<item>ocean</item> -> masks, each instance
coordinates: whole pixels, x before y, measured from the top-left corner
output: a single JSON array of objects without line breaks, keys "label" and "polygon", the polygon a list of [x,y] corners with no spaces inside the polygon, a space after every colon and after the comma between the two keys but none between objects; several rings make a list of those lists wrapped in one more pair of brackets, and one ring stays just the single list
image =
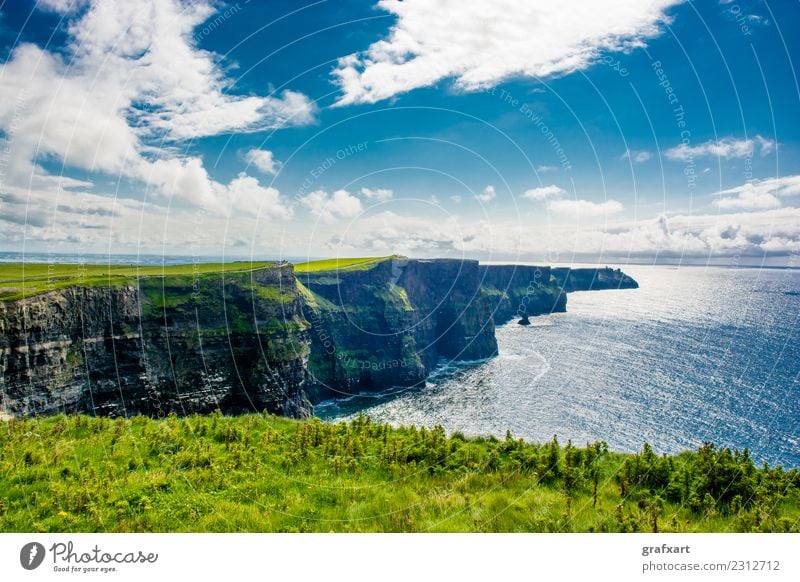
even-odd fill
[{"label": "ocean", "polygon": [[605,440],[613,451],[638,451],[646,441],[659,453],[673,453],[697,447],[706,441],[730,448],[748,448],[756,461],[800,468],[800,270],[782,269],[623,266],[623,270],[639,281],[640,289],[570,293],[566,313],[536,317],[529,328],[510,323],[496,329],[500,356],[480,363],[442,366],[422,387],[396,390],[318,404],[315,412],[324,419],[346,419],[361,413],[394,425],[440,426],[469,435],[505,435],[506,431],[530,441],[546,441],[557,435],[560,443]]}]

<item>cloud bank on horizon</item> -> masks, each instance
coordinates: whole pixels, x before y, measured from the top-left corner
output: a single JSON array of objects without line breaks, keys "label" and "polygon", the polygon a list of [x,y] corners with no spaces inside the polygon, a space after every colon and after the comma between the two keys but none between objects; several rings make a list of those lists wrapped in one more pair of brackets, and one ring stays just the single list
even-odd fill
[{"label": "cloud bank on horizon", "polygon": [[[593,172],[604,155],[595,187],[578,171],[567,176],[556,163],[537,163],[510,176],[455,177],[466,189],[423,194],[425,173],[414,183],[392,181],[391,169],[425,169],[370,148],[379,170],[363,170],[348,181],[337,176],[358,156],[333,156],[307,187],[295,185],[310,173],[299,164],[313,140],[366,111],[382,111],[424,89],[430,92],[430,124],[405,127],[406,134],[437,136],[460,129],[434,110],[458,109],[492,88],[514,86],[522,105],[560,129],[571,124],[602,144],[607,138],[588,114],[579,117],[568,103],[570,114],[559,120],[545,98],[559,80],[614,66],[615,76],[602,89],[610,94],[635,85],[619,62],[673,31],[683,0],[567,0],[543,5],[497,0],[479,3],[378,0],[375,13],[394,17],[379,38],[343,55],[323,44],[310,45],[329,75],[326,90],[305,79],[303,70],[274,90],[268,67],[249,66],[249,89],[241,89],[235,59],[208,48],[197,29],[226,26],[225,5],[210,1],[156,0],[41,0],[31,14],[57,16],[61,41],[13,40],[0,68],[0,243],[7,248],[165,251],[178,254],[313,255],[398,252],[419,256],[488,256],[536,260],[548,257],[655,257],[792,256],[800,252],[800,174],[779,172],[778,157],[783,147],[795,148],[794,135],[779,139],[763,130],[681,140],[678,133],[644,128],[670,145],[662,148],[642,139],[618,149],[590,143],[591,154],[571,154]],[[644,197],[636,189],[636,172],[709,173],[715,164],[721,169],[716,187],[682,196],[673,208],[659,202],[657,190]],[[522,144],[531,133],[530,119],[509,118],[510,97],[492,101],[490,114]],[[258,58],[259,48],[231,23],[226,30],[234,47],[245,46]],[[634,191],[607,184],[605,175],[623,171],[631,167]],[[391,124],[369,126],[371,143],[404,134]],[[773,173],[757,175],[752,169],[775,160]],[[248,144],[238,149],[227,144],[239,138]]]}]

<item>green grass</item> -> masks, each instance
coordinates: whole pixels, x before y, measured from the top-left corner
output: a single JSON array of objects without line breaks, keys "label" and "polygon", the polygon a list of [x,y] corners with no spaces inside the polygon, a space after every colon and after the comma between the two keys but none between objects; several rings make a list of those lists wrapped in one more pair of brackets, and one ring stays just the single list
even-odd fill
[{"label": "green grass", "polygon": [[800,473],[755,466],[747,455],[705,445],[698,452],[659,458],[647,447],[638,455],[612,453],[601,443],[581,447],[528,444],[516,439],[466,438],[457,433],[447,437],[441,429],[391,428],[362,417],[349,424],[328,424],[317,420],[300,422],[261,415],[230,417],[214,414],[206,417],[108,419],[76,415],[0,422],[0,532],[279,531],[447,532],[544,531],[798,531],[800,520]]},{"label": "green grass", "polygon": [[349,271],[369,269],[378,264],[396,257],[396,255],[390,256],[354,258],[345,258],[327,259],[295,264],[294,267],[296,273],[312,273],[330,271]]},{"label": "green grass", "polygon": [[[212,263],[193,263],[177,265],[158,266],[76,264],[18,263],[0,263],[0,300],[15,300],[55,290],[74,286],[91,287],[133,284],[138,278],[176,276],[198,276],[251,271],[269,267],[276,264],[268,261],[247,262]],[[314,273],[330,271],[343,271],[366,270],[395,256],[380,257],[330,259],[308,262],[295,265],[295,271],[299,273]],[[284,296],[278,300],[286,300]]]},{"label": "green grass", "polygon": [[111,286],[135,283],[137,278],[184,275],[195,276],[250,271],[273,266],[271,262],[251,262],[210,263],[195,263],[167,266],[100,265],[78,264],[14,263],[0,263],[0,300],[14,300],[58,289],[74,286],[94,287],[99,286]]}]

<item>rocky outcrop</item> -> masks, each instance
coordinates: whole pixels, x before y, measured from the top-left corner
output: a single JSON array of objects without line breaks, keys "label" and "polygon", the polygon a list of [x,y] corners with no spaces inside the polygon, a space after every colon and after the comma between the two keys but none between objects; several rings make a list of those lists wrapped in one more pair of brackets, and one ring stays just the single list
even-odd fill
[{"label": "rocky outcrop", "polygon": [[638,283],[632,278],[624,273],[618,268],[602,267],[604,268],[553,268],[552,272],[558,284],[566,292],[597,290],[624,289],[633,289],[638,288]]},{"label": "rocky outcrop", "polygon": [[522,324],[527,323],[529,317],[533,316],[566,311],[566,296],[552,274],[550,267],[538,266],[504,265],[485,265],[480,268],[483,288],[490,298],[492,304],[494,321],[499,325],[517,317]]},{"label": "rocky outcrop", "polygon": [[78,411],[112,416],[136,414],[163,415],[172,412],[183,414],[208,412],[218,408],[226,411],[265,410],[291,416],[304,416],[311,411],[303,390],[307,352],[307,330],[292,268],[285,266],[244,273],[217,275],[153,277],[141,279],[137,286],[74,287],[0,304],[0,356],[2,408],[14,416]]},{"label": "rocky outcrop", "polygon": [[491,299],[481,286],[480,271],[477,261],[443,260],[413,260],[394,258],[365,269],[309,274],[300,278],[307,291],[306,319],[312,324],[308,390],[312,401],[394,386],[411,386],[421,383],[440,362],[484,359],[497,354]]}]

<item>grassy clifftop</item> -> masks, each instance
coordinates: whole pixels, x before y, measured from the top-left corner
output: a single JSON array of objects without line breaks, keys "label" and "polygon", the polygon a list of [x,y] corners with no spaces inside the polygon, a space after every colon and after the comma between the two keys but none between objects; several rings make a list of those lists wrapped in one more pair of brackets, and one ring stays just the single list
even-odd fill
[{"label": "grassy clifftop", "polygon": [[[276,266],[274,261],[237,261],[224,263],[191,263],[175,265],[152,266],[89,264],[0,263],[0,300],[16,300],[50,291],[77,286],[86,287],[113,286],[133,284],[138,280],[145,278],[190,276],[199,277],[238,273],[246,273]],[[294,268],[296,273],[319,273],[329,271],[352,271],[369,269],[394,256],[380,257],[327,259],[295,264]]]},{"label": "grassy clifftop", "polygon": [[756,467],[747,455],[706,445],[698,451],[670,457],[657,457],[646,445],[639,455],[610,453],[602,442],[583,447],[527,444],[510,436],[499,440],[445,435],[441,429],[391,428],[362,418],[349,424],[325,424],[317,420],[300,422],[259,415],[227,417],[216,414],[207,417],[113,419],[63,415],[42,420],[16,420],[0,423],[0,531],[409,531],[800,531],[800,472]]},{"label": "grassy clifftop", "polygon": [[216,275],[226,273],[251,271],[274,266],[273,262],[256,262],[198,263],[158,266],[76,264],[12,263],[0,263],[0,300],[14,300],[58,289],[74,286],[92,287],[121,285],[134,283],[138,278],[152,277]]},{"label": "grassy clifftop", "polygon": [[363,270],[371,268],[376,265],[396,257],[394,254],[393,256],[377,257],[351,258],[344,258],[326,259],[294,264],[295,273],[314,273],[330,271],[348,271]]}]

